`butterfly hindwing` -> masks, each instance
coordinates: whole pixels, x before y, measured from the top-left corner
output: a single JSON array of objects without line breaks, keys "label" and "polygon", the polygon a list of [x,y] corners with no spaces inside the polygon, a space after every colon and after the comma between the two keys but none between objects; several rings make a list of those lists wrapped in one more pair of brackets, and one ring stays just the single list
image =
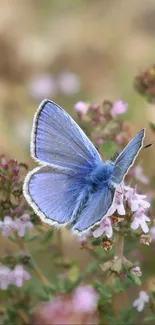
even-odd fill
[{"label": "butterfly hindwing", "polygon": [[91,194],[90,198],[88,201],[87,205],[83,210],[81,214],[74,225],[73,230],[76,234],[82,233],[90,229],[95,225],[101,222],[102,219],[106,217],[113,203],[115,193],[115,189],[113,187],[109,188],[108,186],[104,186],[101,190],[95,193]]},{"label": "butterfly hindwing", "polygon": [[71,171],[66,170],[62,171],[52,168],[49,166],[35,168],[32,172],[30,172],[27,176],[24,183],[24,194],[28,202],[41,219],[47,223],[52,224],[56,224],[63,225],[68,223],[75,208],[76,202],[78,196],[81,191],[81,186],[77,179],[72,175]]},{"label": "butterfly hindwing", "polygon": [[119,155],[115,161],[114,174],[112,178],[112,182],[117,185],[118,185],[123,181],[125,176],[128,172],[129,170],[132,166],[137,156],[143,145],[143,140],[145,136],[145,129],[142,129],[129,143],[123,150]]}]

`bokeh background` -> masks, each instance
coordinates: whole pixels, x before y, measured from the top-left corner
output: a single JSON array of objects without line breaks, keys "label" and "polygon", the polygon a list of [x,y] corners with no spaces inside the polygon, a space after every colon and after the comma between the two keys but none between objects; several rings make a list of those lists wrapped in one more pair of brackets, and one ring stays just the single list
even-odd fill
[{"label": "bokeh background", "polygon": [[[0,152],[5,154],[10,158],[14,157],[20,161],[28,163],[30,168],[34,166],[29,151],[30,134],[33,116],[41,100],[45,98],[49,98],[61,105],[74,116],[74,103],[80,100],[98,104],[106,98],[113,101],[121,99],[129,104],[129,109],[124,118],[131,122],[134,135],[141,127],[148,127],[148,121],[155,121],[155,109],[154,104],[148,104],[144,98],[137,94],[133,87],[133,81],[136,74],[154,63],[155,59],[155,0],[13,0],[0,0]],[[153,172],[155,159],[154,146],[143,154],[142,162],[146,174],[151,176]],[[45,248],[32,246],[35,256],[40,262],[44,259],[46,267],[45,273],[50,273],[50,249],[45,253]],[[76,244],[71,253],[70,246],[70,237],[67,232],[64,250],[65,248],[66,256],[77,256],[85,265],[89,258],[85,257]],[[146,143],[154,141],[152,132],[148,129]]]},{"label": "bokeh background", "polygon": [[18,0],[10,1],[0,0],[0,128],[1,132],[0,141],[0,151],[22,160],[26,160],[31,164],[29,157],[29,139],[33,115],[40,101],[47,97],[57,102],[74,115],[73,104],[78,100],[84,100],[92,102],[100,102],[104,99],[116,100],[121,99],[129,103],[129,111],[127,117],[134,123],[133,128],[137,130],[142,126],[147,126],[147,121],[151,119],[155,121],[154,110],[150,104],[149,108],[145,100],[136,93],[133,88],[133,79],[138,72],[154,63],[155,49],[155,5],[154,0],[39,0]]}]

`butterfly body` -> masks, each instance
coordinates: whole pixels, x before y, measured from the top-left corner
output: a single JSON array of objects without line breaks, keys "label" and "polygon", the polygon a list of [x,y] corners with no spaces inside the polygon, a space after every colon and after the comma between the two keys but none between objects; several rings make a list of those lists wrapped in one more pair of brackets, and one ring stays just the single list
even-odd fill
[{"label": "butterfly body", "polygon": [[25,197],[37,215],[45,222],[51,225],[62,226],[69,224],[73,231],[79,234],[83,233],[90,229],[108,215],[110,209],[113,203],[117,186],[121,184],[136,158],[143,145],[143,141],[145,134],[145,129],[141,130],[130,142],[114,161],[103,161],[100,155],[94,146],[77,124],[61,107],[49,100],[44,100],[41,104],[34,118],[31,139],[31,155],[36,161],[40,163],[40,167],[36,168],[27,174],[23,187]]},{"label": "butterfly body", "polygon": [[91,189],[92,193],[96,191],[100,190],[105,186],[109,186],[114,172],[114,163],[110,161],[106,161],[108,162],[103,162],[103,163],[98,165],[91,173],[89,177],[88,175],[88,183],[90,183],[91,187]]}]

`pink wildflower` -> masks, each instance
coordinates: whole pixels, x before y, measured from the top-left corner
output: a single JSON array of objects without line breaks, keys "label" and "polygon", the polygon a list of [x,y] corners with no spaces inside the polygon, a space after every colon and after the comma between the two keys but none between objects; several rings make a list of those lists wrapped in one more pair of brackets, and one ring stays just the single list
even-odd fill
[{"label": "pink wildflower", "polygon": [[85,286],[84,285],[75,289],[73,296],[72,302],[73,304],[73,310],[76,312],[88,313],[95,312],[97,308],[98,296],[94,289],[89,285]]},{"label": "pink wildflower", "polygon": [[121,145],[122,144],[124,143],[124,137],[122,135],[118,134],[118,136],[117,134],[115,139],[117,143]]},{"label": "pink wildflower", "polygon": [[33,325],[59,325],[57,324],[64,325],[70,325],[77,324],[81,325],[98,324],[97,311],[97,307],[98,297],[96,293],[92,287],[83,285],[75,289],[72,295],[66,294],[62,295],[54,298],[50,301],[38,304],[34,313],[32,321]]},{"label": "pink wildflower", "polygon": [[112,117],[114,118],[118,117],[116,116],[122,114],[126,112],[128,108],[128,104],[123,102],[123,101],[120,100],[120,101],[115,102],[112,107],[110,112]]},{"label": "pink wildflower", "polygon": [[131,272],[135,275],[140,276],[138,277],[142,276],[142,274],[141,270],[139,266],[135,266],[137,267],[133,267],[131,270]]},{"label": "pink wildflower", "polygon": [[84,115],[87,114],[87,113],[89,109],[89,107],[87,103],[80,101],[78,102],[74,105],[74,107],[75,111],[80,114]]},{"label": "pink wildflower", "polygon": [[99,137],[96,139],[96,143],[99,145],[102,145],[104,142],[103,138]]}]

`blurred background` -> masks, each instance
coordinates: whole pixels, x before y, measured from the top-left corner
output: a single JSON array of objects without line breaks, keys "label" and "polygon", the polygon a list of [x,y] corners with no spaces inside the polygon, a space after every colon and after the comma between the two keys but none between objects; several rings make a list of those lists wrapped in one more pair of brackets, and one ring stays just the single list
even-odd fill
[{"label": "blurred background", "polygon": [[126,117],[133,122],[133,131],[136,132],[141,127],[147,126],[147,120],[155,120],[154,109],[153,105],[148,105],[145,100],[133,90],[133,79],[137,73],[154,63],[155,47],[155,4],[154,0],[72,0],[16,0],[12,1],[0,0],[0,15],[0,128],[1,132],[0,141],[0,152],[24,161],[28,162],[31,168],[32,163],[29,153],[29,141],[33,115],[42,99],[49,98],[61,105],[74,116],[73,106],[76,101],[80,100],[98,103],[105,99],[116,100],[121,99],[129,103],[129,110]]},{"label": "blurred background", "polygon": [[[148,121],[155,121],[154,105],[147,103],[145,99],[136,93],[133,87],[133,80],[136,75],[155,62],[155,0],[36,0],[0,0],[0,152],[5,154],[10,158],[14,157],[20,161],[28,163],[30,168],[35,165],[30,157],[29,149],[30,135],[33,116],[41,100],[47,98],[56,102],[68,111],[74,117],[74,104],[79,100],[98,103],[106,99],[113,101],[121,99],[129,104],[129,109],[125,118],[131,121],[134,135],[141,127],[148,127]],[[155,157],[153,146],[143,156],[145,169],[145,173],[149,175],[153,172]],[[153,141],[151,131],[147,130],[147,142]],[[49,259],[49,252],[45,255],[43,250],[42,254],[48,265]],[[87,264],[87,261],[81,254],[78,246],[79,258]],[[34,254],[41,254],[38,246]],[[68,248],[70,252],[70,244],[68,239]],[[76,255],[75,249],[72,255]]]}]

